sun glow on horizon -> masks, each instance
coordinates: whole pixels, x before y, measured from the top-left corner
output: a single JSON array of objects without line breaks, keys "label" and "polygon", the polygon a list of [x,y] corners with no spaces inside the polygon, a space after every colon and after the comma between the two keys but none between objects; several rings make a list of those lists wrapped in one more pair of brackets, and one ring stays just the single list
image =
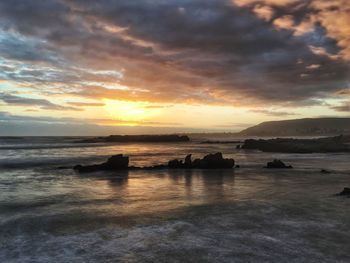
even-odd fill
[{"label": "sun glow on horizon", "polygon": [[[145,102],[133,101],[109,100],[104,100],[105,105],[104,107],[108,114],[114,119],[118,122],[123,122],[122,125],[133,126],[137,125],[145,121],[148,121],[153,118],[160,113],[160,108],[153,107],[150,103]],[[116,123],[119,125],[122,123]]]}]

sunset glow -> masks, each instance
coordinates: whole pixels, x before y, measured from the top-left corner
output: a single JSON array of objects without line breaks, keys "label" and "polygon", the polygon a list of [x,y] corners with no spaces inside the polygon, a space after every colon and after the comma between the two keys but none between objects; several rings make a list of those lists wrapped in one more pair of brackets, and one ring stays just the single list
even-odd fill
[{"label": "sunset glow", "polygon": [[109,3],[90,1],[66,1],[54,0],[45,2],[16,0],[0,2],[0,101],[2,125],[9,131],[15,122],[17,129],[29,130],[39,125],[62,124],[62,134],[69,125],[94,125],[104,134],[112,127],[118,133],[118,126],[149,127],[155,132],[164,132],[184,130],[203,131],[237,131],[261,121],[326,116],[344,117],[349,116],[350,74],[349,2],[345,0],[328,1],[316,0],[309,1],[293,0],[233,0],[205,1],[187,0],[180,3],[176,1],[138,1],[117,1]]},{"label": "sunset glow", "polygon": [[350,223],[349,216],[350,184],[350,0],[0,0],[0,263],[137,262],[252,262],[350,262]]},{"label": "sunset glow", "polygon": [[144,121],[151,119],[161,112],[160,111],[159,108],[152,108],[149,103],[130,101],[104,100],[105,104],[105,108],[108,114],[114,119],[125,122],[125,125],[131,125],[133,126]]}]

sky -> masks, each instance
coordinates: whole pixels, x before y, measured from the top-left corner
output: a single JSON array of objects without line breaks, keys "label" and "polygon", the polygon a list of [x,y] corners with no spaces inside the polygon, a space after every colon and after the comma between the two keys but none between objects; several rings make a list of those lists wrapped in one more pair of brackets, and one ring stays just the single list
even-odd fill
[{"label": "sky", "polygon": [[0,135],[97,135],[133,133],[211,132],[216,131],[234,132],[264,121],[328,116],[345,117],[350,116],[350,1],[343,0],[115,0],[0,0]]}]

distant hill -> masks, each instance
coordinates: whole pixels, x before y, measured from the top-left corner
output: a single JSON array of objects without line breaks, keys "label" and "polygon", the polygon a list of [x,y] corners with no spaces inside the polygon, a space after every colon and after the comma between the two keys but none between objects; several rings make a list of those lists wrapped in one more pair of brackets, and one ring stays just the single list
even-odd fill
[{"label": "distant hill", "polygon": [[303,119],[286,120],[278,121],[274,121],[264,122],[255,126],[245,129],[238,133],[238,135],[243,136],[324,136],[346,134],[350,134],[350,118],[307,118]]}]

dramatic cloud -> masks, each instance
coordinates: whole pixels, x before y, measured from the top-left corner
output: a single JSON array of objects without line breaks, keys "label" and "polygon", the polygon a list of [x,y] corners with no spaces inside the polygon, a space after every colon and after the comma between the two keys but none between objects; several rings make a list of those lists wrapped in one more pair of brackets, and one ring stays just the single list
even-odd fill
[{"label": "dramatic cloud", "polygon": [[[10,105],[36,105],[39,109],[72,110],[103,107],[105,99],[132,101],[146,101],[155,103],[227,106],[253,108],[268,105],[282,110],[276,112],[260,111],[263,115],[284,116],[290,111],[281,107],[312,106],[327,99],[331,99],[350,87],[350,2],[346,0],[325,1],[321,0],[153,0],[128,1],[96,0],[1,0],[0,5],[0,82],[0,87],[7,91],[15,91],[17,95],[2,95],[1,100]],[[25,91],[44,99],[24,98]],[[52,103],[54,98],[64,98],[62,105]]]}]

